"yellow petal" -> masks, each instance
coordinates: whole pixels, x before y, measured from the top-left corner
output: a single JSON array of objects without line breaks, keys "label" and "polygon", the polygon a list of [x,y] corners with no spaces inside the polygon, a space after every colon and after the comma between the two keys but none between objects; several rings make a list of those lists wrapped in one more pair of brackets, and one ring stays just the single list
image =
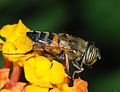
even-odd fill
[{"label": "yellow petal", "polygon": [[14,24],[12,25],[7,25],[3,26],[3,27],[0,31],[1,36],[7,38],[8,38],[8,36],[12,34],[14,31],[17,25],[18,24]]},{"label": "yellow petal", "polygon": [[11,42],[15,43],[15,40],[21,36],[25,36],[26,34],[26,32],[31,31],[21,22],[23,21],[19,20],[18,24],[8,25],[6,25],[0,30],[1,36],[5,37],[7,41],[11,41]]},{"label": "yellow petal", "polygon": [[23,52],[21,53],[26,53],[32,50],[33,44],[33,42],[25,35],[26,36],[21,36],[17,39],[15,41],[15,45],[18,51],[21,51],[18,53]]},{"label": "yellow petal", "polygon": [[49,70],[51,66],[51,62],[49,61],[50,60],[42,56],[36,56],[36,57],[28,59],[24,64],[24,66],[25,78],[31,83],[35,85],[38,85],[44,87],[52,87],[52,86],[49,81],[48,77],[44,77],[47,76],[48,73],[47,73]]},{"label": "yellow petal", "polygon": [[[77,92],[72,88],[74,87],[70,87],[66,84],[64,84],[63,87],[62,92]],[[80,90],[80,92],[81,92],[81,91]]]},{"label": "yellow petal", "polygon": [[[21,60],[21,59],[25,58],[25,59],[30,57],[32,55],[28,55],[26,54],[25,56],[25,52],[26,53],[32,50],[32,42],[26,37],[23,37],[19,38],[16,42],[16,44],[12,43],[14,42],[6,41],[2,47],[2,53],[3,53],[5,58],[6,58],[10,61],[15,62],[19,60],[20,62]],[[27,42],[29,43],[26,43]]]},{"label": "yellow petal", "polygon": [[[9,35],[8,39],[10,40],[11,38],[11,41],[16,43],[16,40],[22,36],[26,36],[26,32],[30,31],[30,29],[29,29],[23,24],[21,20],[20,19],[16,27],[11,35]],[[11,37],[12,36],[14,37]]]},{"label": "yellow petal", "polygon": [[37,85],[36,86],[49,88],[53,88],[53,86],[49,81],[47,78],[46,80],[45,77],[42,78],[38,80],[31,84]]},{"label": "yellow petal", "polygon": [[[61,83],[63,82],[65,77],[67,77],[67,74],[65,73],[63,65],[59,63],[58,62],[53,60],[52,63],[51,65],[51,63],[48,58],[41,56],[36,56],[35,58],[31,58],[27,60],[24,64],[24,68],[25,74],[26,79],[31,83],[35,85],[38,85],[44,87],[42,86],[46,87],[44,86],[49,87],[47,86],[51,87],[51,84],[49,83],[56,84]],[[50,66],[52,65],[52,67]]]},{"label": "yellow petal", "polygon": [[9,52],[13,53],[16,49],[15,45],[11,42],[9,41],[8,41],[4,43],[2,50],[3,53],[11,53]]},{"label": "yellow petal", "polygon": [[8,42],[5,42],[2,48],[2,52],[4,57],[10,61],[15,62],[21,57],[25,55],[23,54],[21,54],[19,53],[23,53],[17,50],[16,49],[15,45],[11,42],[7,41]]},{"label": "yellow petal", "polygon": [[24,66],[25,61],[30,58],[35,56],[35,54],[33,53],[29,54],[27,54],[23,56],[18,58],[17,62],[20,66]]},{"label": "yellow petal", "polygon": [[48,76],[49,76],[50,80],[50,82],[54,84],[58,84],[63,82],[65,77],[67,77],[67,75],[64,70],[64,68],[62,64],[54,60],[52,62],[53,64],[51,68]]},{"label": "yellow petal", "polygon": [[37,78],[40,78],[46,74],[47,74],[47,73],[51,66],[51,63],[49,59],[45,57],[41,56],[37,56],[39,57],[35,57],[35,73]]},{"label": "yellow petal", "polygon": [[26,31],[27,32],[31,30],[29,29],[25,26],[21,20],[19,20],[19,21],[16,28],[16,34],[19,35],[26,35]]},{"label": "yellow petal", "polygon": [[18,56],[23,54],[20,54],[24,52],[21,50],[21,51],[18,49],[16,47],[14,43],[9,41],[6,41],[3,46],[2,49],[2,53],[5,53],[7,55],[15,56],[13,55],[17,56],[18,54]]},{"label": "yellow petal", "polygon": [[3,88],[0,92],[14,92],[12,90],[4,89]]},{"label": "yellow petal", "polygon": [[31,83],[35,83],[33,82],[37,81],[37,79],[35,75],[35,71],[34,73],[35,69],[34,71],[35,67],[34,69],[35,61],[35,59],[33,58],[31,58],[27,60],[24,64],[24,68],[25,76],[26,80],[27,80]]},{"label": "yellow petal", "polygon": [[[51,92],[61,92],[61,90],[57,88],[54,88],[49,91]],[[69,91],[68,90],[68,92],[69,92]]]},{"label": "yellow petal", "polygon": [[26,86],[26,91],[24,92],[48,92],[49,88],[42,88],[38,86],[32,85],[28,85],[30,86]]}]

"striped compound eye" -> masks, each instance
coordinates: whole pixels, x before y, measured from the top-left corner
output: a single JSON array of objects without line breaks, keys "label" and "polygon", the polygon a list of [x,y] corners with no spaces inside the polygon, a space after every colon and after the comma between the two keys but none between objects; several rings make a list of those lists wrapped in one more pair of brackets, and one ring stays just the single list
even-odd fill
[{"label": "striped compound eye", "polygon": [[98,47],[97,49],[94,45],[90,45],[86,51],[84,55],[82,63],[83,63],[87,65],[93,65],[97,60],[98,59],[96,58],[101,59],[101,57]]}]

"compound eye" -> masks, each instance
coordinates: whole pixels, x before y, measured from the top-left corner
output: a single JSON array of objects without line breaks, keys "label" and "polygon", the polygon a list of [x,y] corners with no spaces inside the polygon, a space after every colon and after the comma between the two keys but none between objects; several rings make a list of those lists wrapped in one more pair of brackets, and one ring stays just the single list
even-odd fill
[{"label": "compound eye", "polygon": [[90,45],[85,55],[85,64],[88,65],[92,65],[97,61],[97,57],[99,60],[101,57],[100,53],[99,52],[98,47],[97,49],[94,45]]}]

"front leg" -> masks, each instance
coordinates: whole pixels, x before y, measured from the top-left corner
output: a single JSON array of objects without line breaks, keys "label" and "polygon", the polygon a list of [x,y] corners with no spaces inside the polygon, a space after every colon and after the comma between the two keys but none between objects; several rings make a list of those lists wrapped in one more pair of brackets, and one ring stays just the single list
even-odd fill
[{"label": "front leg", "polygon": [[76,74],[77,74],[81,73],[84,69],[85,68],[81,68],[78,70],[74,71],[73,75],[72,76],[73,81],[75,78],[74,79],[75,75]]},{"label": "front leg", "polygon": [[76,61],[72,61],[72,64],[79,70],[74,71],[73,75],[72,76],[73,81],[74,79],[75,74],[77,74],[81,73],[84,69],[82,66],[82,63],[81,65],[77,62],[79,61],[74,60]]},{"label": "front leg", "polygon": [[65,54],[65,62],[67,70],[68,74],[69,72],[69,65],[68,56],[69,55]]}]

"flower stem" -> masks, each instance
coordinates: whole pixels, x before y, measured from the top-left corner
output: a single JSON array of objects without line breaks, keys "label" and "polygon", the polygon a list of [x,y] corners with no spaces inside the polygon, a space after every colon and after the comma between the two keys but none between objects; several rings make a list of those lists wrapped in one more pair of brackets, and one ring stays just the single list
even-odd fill
[{"label": "flower stem", "polygon": [[9,89],[13,87],[19,80],[21,71],[21,68],[18,64],[14,63],[13,64],[13,69],[12,73],[10,77],[10,81],[5,85],[5,88]]},{"label": "flower stem", "polygon": [[10,68],[12,64],[13,63],[8,60],[6,59],[5,58],[3,68]]}]

